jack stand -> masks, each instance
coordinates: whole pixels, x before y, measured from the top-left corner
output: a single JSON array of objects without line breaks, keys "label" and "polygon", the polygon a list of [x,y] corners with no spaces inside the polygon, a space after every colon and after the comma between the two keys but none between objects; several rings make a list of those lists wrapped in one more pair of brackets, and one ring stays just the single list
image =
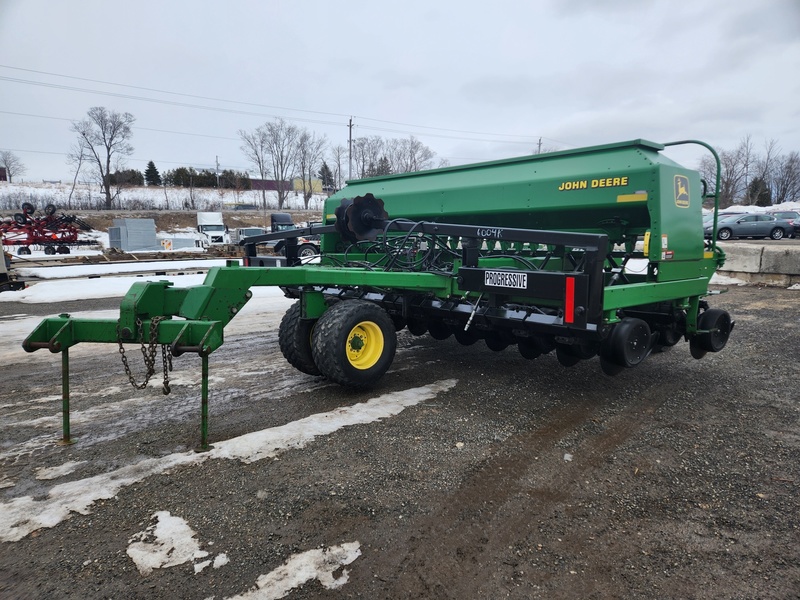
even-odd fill
[{"label": "jack stand", "polygon": [[201,362],[202,366],[201,383],[201,446],[195,451],[200,452],[205,452],[210,450],[214,447],[208,444],[208,376],[209,372],[208,365],[208,354],[201,352]]},{"label": "jack stand", "polygon": [[74,443],[70,434],[70,425],[69,404],[70,400],[69,393],[69,358],[68,349],[65,348],[62,352],[62,439],[57,442],[58,445],[70,445]]}]

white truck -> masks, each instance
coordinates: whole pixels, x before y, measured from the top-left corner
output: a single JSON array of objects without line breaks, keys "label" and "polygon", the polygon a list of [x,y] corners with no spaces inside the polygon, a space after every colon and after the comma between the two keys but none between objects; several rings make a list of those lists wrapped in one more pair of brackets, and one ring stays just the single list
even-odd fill
[{"label": "white truck", "polygon": [[260,227],[245,227],[234,229],[231,233],[231,239],[234,244],[238,244],[243,238],[270,233],[270,230]]},{"label": "white truck", "polygon": [[223,216],[221,212],[197,212],[197,228],[200,238],[196,242],[197,247],[208,248],[214,246],[222,246],[231,244],[231,239],[228,230],[223,221]]}]

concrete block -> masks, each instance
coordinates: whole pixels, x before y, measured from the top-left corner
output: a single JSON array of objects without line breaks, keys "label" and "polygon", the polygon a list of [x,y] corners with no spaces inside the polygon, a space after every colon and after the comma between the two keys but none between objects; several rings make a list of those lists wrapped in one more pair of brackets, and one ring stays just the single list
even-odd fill
[{"label": "concrete block", "polygon": [[764,249],[761,245],[739,244],[734,243],[721,246],[726,255],[726,260],[722,270],[727,271],[747,273],[757,273],[761,272],[762,253]]},{"label": "concrete block", "polygon": [[761,260],[761,273],[774,273],[788,275],[800,275],[800,245],[796,247],[783,245],[770,246],[766,245],[763,249]]}]

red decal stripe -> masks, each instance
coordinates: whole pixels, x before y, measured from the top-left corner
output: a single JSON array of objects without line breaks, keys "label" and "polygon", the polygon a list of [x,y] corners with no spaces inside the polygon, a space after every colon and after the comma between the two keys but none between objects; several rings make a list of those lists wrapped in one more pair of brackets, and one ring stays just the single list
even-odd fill
[{"label": "red decal stripe", "polygon": [[565,323],[574,323],[574,311],[575,289],[575,277],[567,277],[565,281],[565,297],[564,320]]}]

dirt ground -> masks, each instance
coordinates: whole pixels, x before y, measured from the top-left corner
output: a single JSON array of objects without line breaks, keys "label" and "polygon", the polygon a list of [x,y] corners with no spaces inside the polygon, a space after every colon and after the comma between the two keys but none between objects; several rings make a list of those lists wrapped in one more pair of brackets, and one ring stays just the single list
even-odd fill
[{"label": "dirt ground", "polygon": [[[730,311],[737,324],[724,351],[695,361],[683,343],[612,379],[602,374],[596,359],[566,369],[551,354],[527,362],[513,347],[501,352],[401,333],[396,362],[376,390],[354,393],[293,370],[279,355],[275,317],[247,324],[211,357],[211,443],[361,404],[379,396],[439,390],[393,416],[344,427],[267,459],[250,462],[211,459],[143,478],[67,517],[51,515],[54,527],[42,526],[14,541],[0,542],[0,598],[273,598],[255,595],[256,582],[298,553],[357,543],[361,555],[331,573],[341,585],[329,590],[316,578],[291,589],[286,598],[451,599],[538,598],[800,598],[800,318],[800,290],[734,286],[710,302]],[[176,358],[172,394],[164,397],[157,384],[137,393],[126,384],[116,347],[92,346],[74,353],[71,366],[74,445],[60,447],[59,357],[40,352],[0,366],[0,509],[50,499],[57,484],[90,485],[91,477],[192,451],[199,438],[199,360],[195,357]],[[191,561],[141,574],[126,550],[161,510],[189,522],[208,557],[226,555],[227,565],[199,570]],[[56,479],[36,478],[40,468],[81,465]],[[0,310],[8,319],[28,308],[3,303]],[[119,303],[110,301],[83,308],[104,308]]]}]

